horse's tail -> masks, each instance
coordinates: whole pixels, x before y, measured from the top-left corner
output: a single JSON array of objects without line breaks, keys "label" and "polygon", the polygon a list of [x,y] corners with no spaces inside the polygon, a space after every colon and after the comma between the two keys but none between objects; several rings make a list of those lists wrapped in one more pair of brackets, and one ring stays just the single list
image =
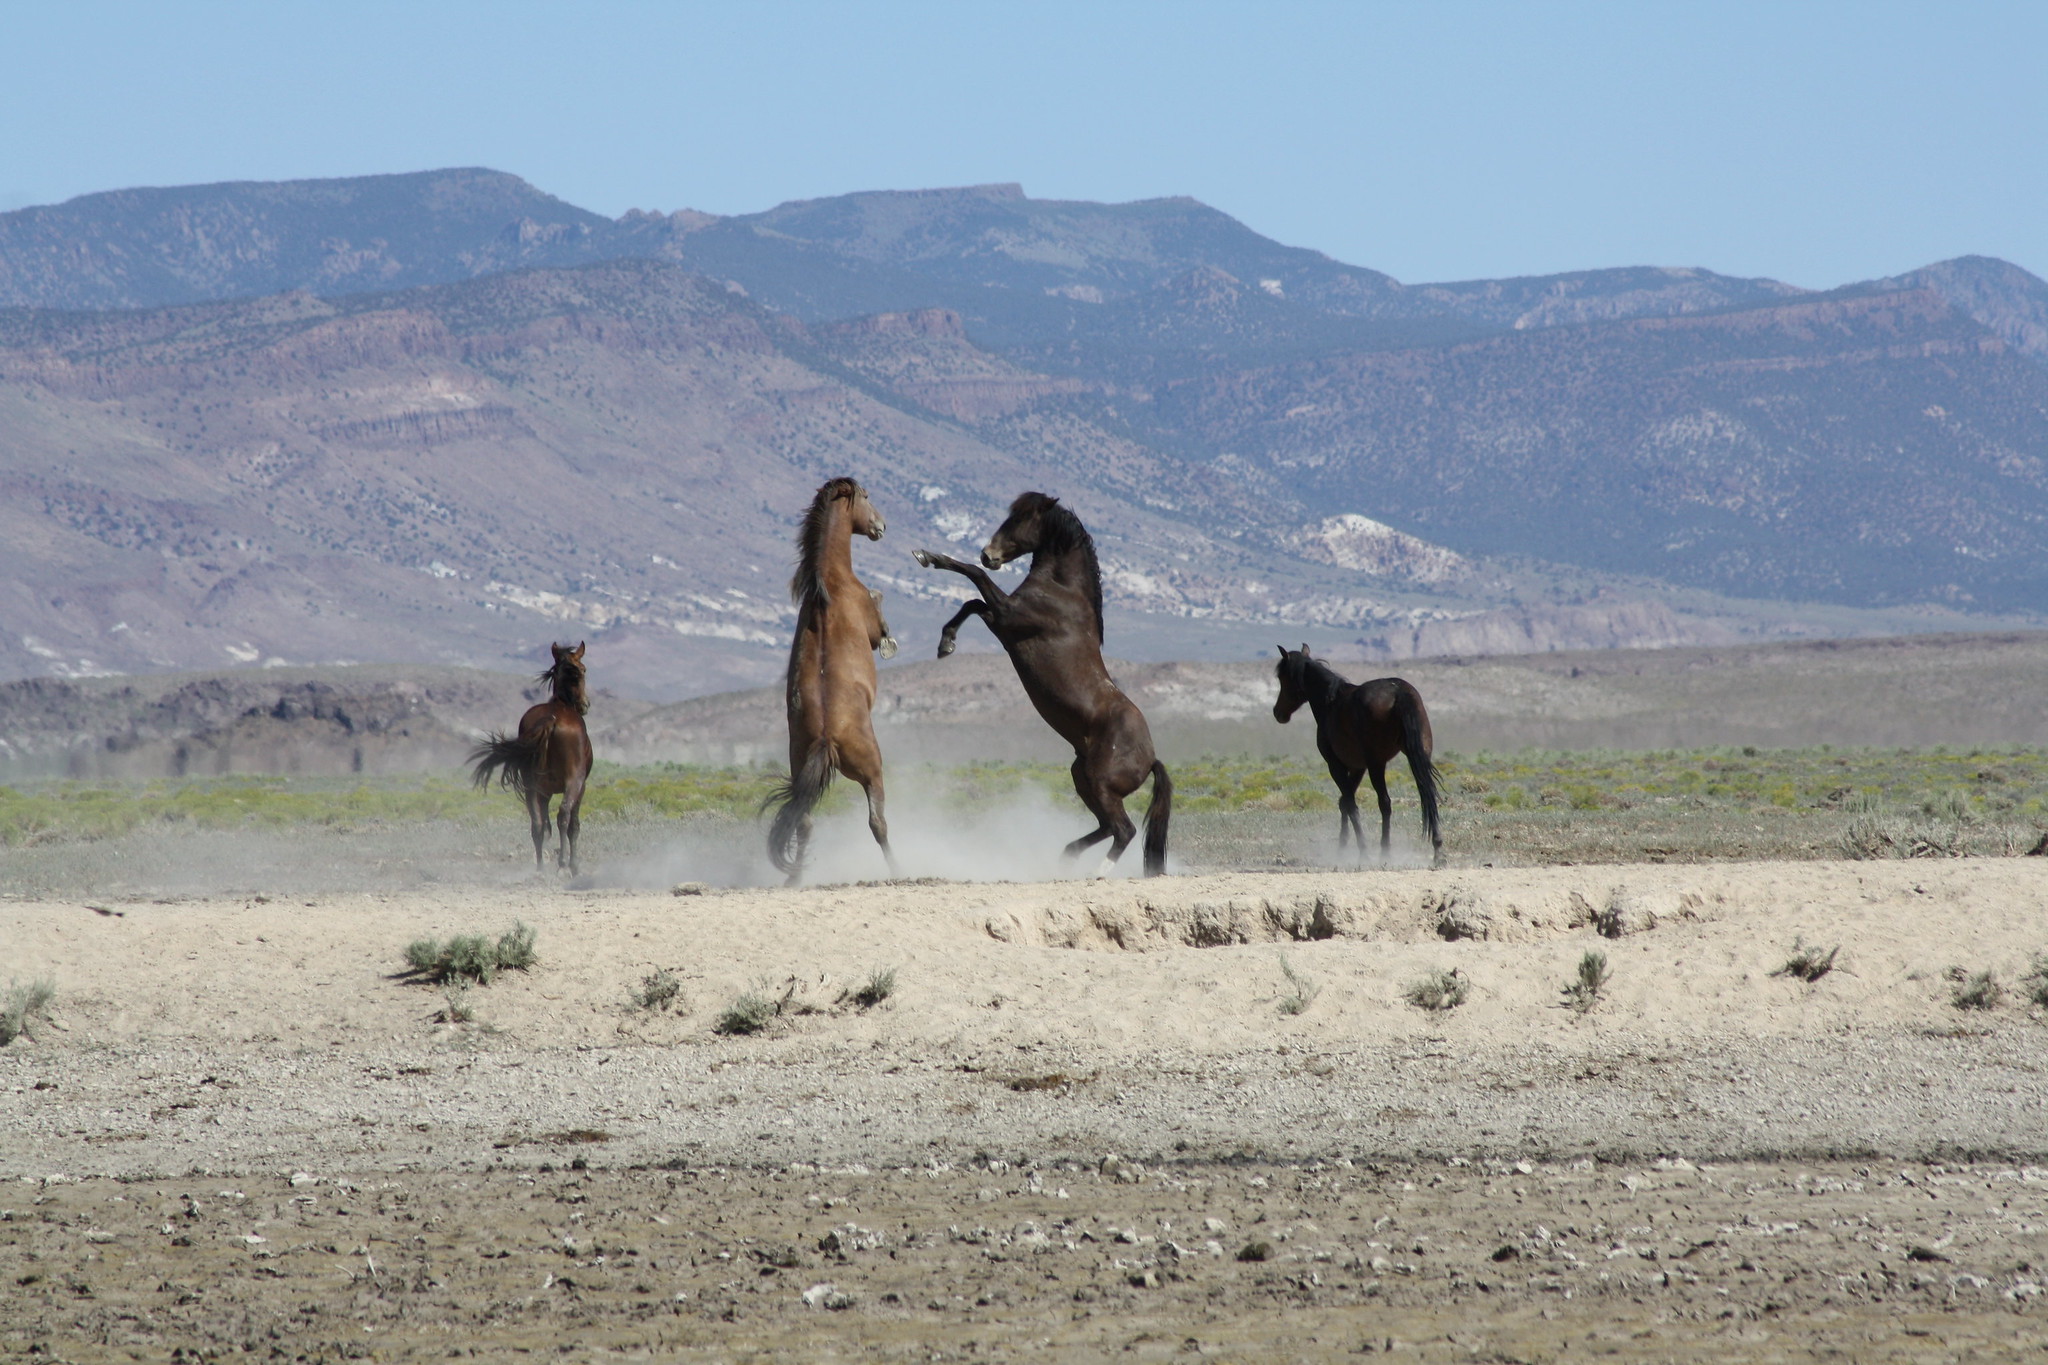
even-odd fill
[{"label": "horse's tail", "polygon": [[1150,770],[1154,780],[1153,797],[1145,818],[1144,857],[1144,874],[1149,877],[1165,873],[1168,830],[1172,808],[1173,784],[1163,762],[1155,760]]},{"label": "horse's tail", "polygon": [[486,788],[495,776],[503,785],[513,788],[524,798],[532,789],[541,757],[552,735],[553,721],[551,716],[530,739],[507,735],[494,731],[471,751],[467,761],[472,765],[472,783],[478,789]]},{"label": "horse's tail", "polygon": [[1402,748],[1417,786],[1425,829],[1437,857],[1442,855],[1442,840],[1439,815],[1438,788],[1441,776],[1433,761],[1423,730],[1426,723],[1426,713],[1418,693],[1411,687],[1404,687],[1398,695],[1396,709],[1402,732]]},{"label": "horse's tail", "polygon": [[793,875],[801,866],[803,850],[797,845],[801,827],[836,774],[837,760],[836,747],[828,740],[819,740],[811,749],[800,766],[763,801],[761,810],[780,805],[770,825],[767,844],[769,856],[777,870]]}]

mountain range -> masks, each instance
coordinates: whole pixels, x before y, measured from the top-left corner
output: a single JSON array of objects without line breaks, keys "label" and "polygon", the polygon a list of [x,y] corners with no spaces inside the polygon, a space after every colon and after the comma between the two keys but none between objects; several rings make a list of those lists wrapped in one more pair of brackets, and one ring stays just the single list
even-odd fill
[{"label": "mountain range", "polygon": [[1130,658],[1239,657],[1303,635],[1351,657],[1691,643],[2036,622],[2048,603],[2048,285],[2007,262],[1968,257],[1825,292],[1688,268],[1627,268],[1527,279],[1415,285],[1275,242],[1188,198],[1119,205],[1033,200],[1013,185],[847,195],[746,214],[590,214],[498,171],[456,170],[354,179],[119,191],[0,215],[0,671],[13,676],[355,660],[524,668],[551,636],[587,635],[609,685],[644,697],[690,696],[774,677],[791,615],[783,590],[794,518],[825,476],[856,472],[889,515],[890,539],[855,556],[916,656],[959,589],[908,564],[917,544],[978,544],[1017,490],[1045,486],[1080,509],[1102,546],[1114,646]]}]

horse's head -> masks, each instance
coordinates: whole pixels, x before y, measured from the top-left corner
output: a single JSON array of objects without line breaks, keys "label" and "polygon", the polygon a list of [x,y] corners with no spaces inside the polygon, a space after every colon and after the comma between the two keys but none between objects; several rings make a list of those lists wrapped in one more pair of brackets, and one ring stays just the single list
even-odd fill
[{"label": "horse's head", "polygon": [[999,568],[1022,556],[1035,553],[1044,543],[1046,514],[1058,505],[1058,499],[1039,492],[1026,492],[1015,500],[1006,519],[992,536],[981,553],[981,562],[989,569]]},{"label": "horse's head", "polygon": [[867,536],[871,540],[880,540],[885,532],[885,520],[873,504],[865,487],[855,483],[850,494],[850,527],[853,533]]},{"label": "horse's head", "polygon": [[1278,723],[1286,724],[1298,709],[1309,700],[1306,674],[1310,655],[1308,645],[1304,643],[1299,651],[1291,651],[1283,645],[1278,646],[1280,658],[1276,666],[1279,694],[1273,709],[1274,718]]},{"label": "horse's head", "polygon": [[540,679],[553,684],[553,698],[571,705],[581,714],[587,713],[589,705],[586,683],[586,670],[583,662],[586,646],[583,641],[572,649],[558,643],[551,644],[553,665],[540,675]]}]

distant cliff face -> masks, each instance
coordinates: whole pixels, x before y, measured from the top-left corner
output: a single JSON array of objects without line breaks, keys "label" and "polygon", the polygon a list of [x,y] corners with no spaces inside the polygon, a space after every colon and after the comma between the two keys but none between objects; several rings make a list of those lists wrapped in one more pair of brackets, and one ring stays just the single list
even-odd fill
[{"label": "distant cliff face", "polygon": [[1441,651],[1586,648],[1959,624],[1970,614],[2036,621],[2048,601],[2048,285],[2005,263],[1971,257],[1824,294],[1692,269],[1624,268],[1533,279],[1412,285],[1274,242],[1186,198],[1113,205],[1032,200],[1015,186],[839,196],[741,216],[638,212],[607,221],[497,172],[465,170],[351,180],[124,191],[0,218],[0,347],[0,671],[20,676],[386,658],[527,669],[552,638],[591,638],[600,684],[664,697],[772,678],[787,640],[790,525],[820,480],[852,472],[884,503],[892,534],[856,560],[910,638],[953,610],[962,585],[909,567],[909,547],[976,547],[1024,487],[1048,488],[1082,511],[1100,543],[1115,647],[1137,657],[1244,657],[1282,634],[1381,658]]}]

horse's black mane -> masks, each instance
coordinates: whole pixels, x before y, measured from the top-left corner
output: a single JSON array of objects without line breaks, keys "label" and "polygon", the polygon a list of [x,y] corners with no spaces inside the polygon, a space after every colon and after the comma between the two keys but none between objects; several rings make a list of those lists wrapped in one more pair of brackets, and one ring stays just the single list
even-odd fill
[{"label": "horse's black mane", "polygon": [[581,663],[565,655],[559,657],[536,677],[536,681],[550,684],[552,689],[551,699],[573,706],[581,714],[587,714],[589,707],[587,691],[584,686],[587,674]]},{"label": "horse's black mane", "polygon": [[799,562],[790,584],[792,598],[800,604],[812,599],[821,607],[829,605],[829,596],[821,572],[831,505],[838,497],[852,498],[860,491],[856,479],[841,477],[830,480],[820,487],[805,515],[798,534]]},{"label": "horse's black mane", "polygon": [[1307,701],[1326,701],[1347,681],[1324,662],[1311,656],[1304,650],[1283,652],[1275,671]]},{"label": "horse's black mane", "polygon": [[1026,493],[1013,502],[1012,515],[1025,511],[1035,511],[1039,518],[1040,536],[1033,558],[1041,554],[1057,556],[1078,550],[1083,573],[1084,587],[1094,610],[1098,644],[1104,641],[1104,609],[1099,562],[1092,537],[1076,514],[1052,497],[1041,493]]}]

